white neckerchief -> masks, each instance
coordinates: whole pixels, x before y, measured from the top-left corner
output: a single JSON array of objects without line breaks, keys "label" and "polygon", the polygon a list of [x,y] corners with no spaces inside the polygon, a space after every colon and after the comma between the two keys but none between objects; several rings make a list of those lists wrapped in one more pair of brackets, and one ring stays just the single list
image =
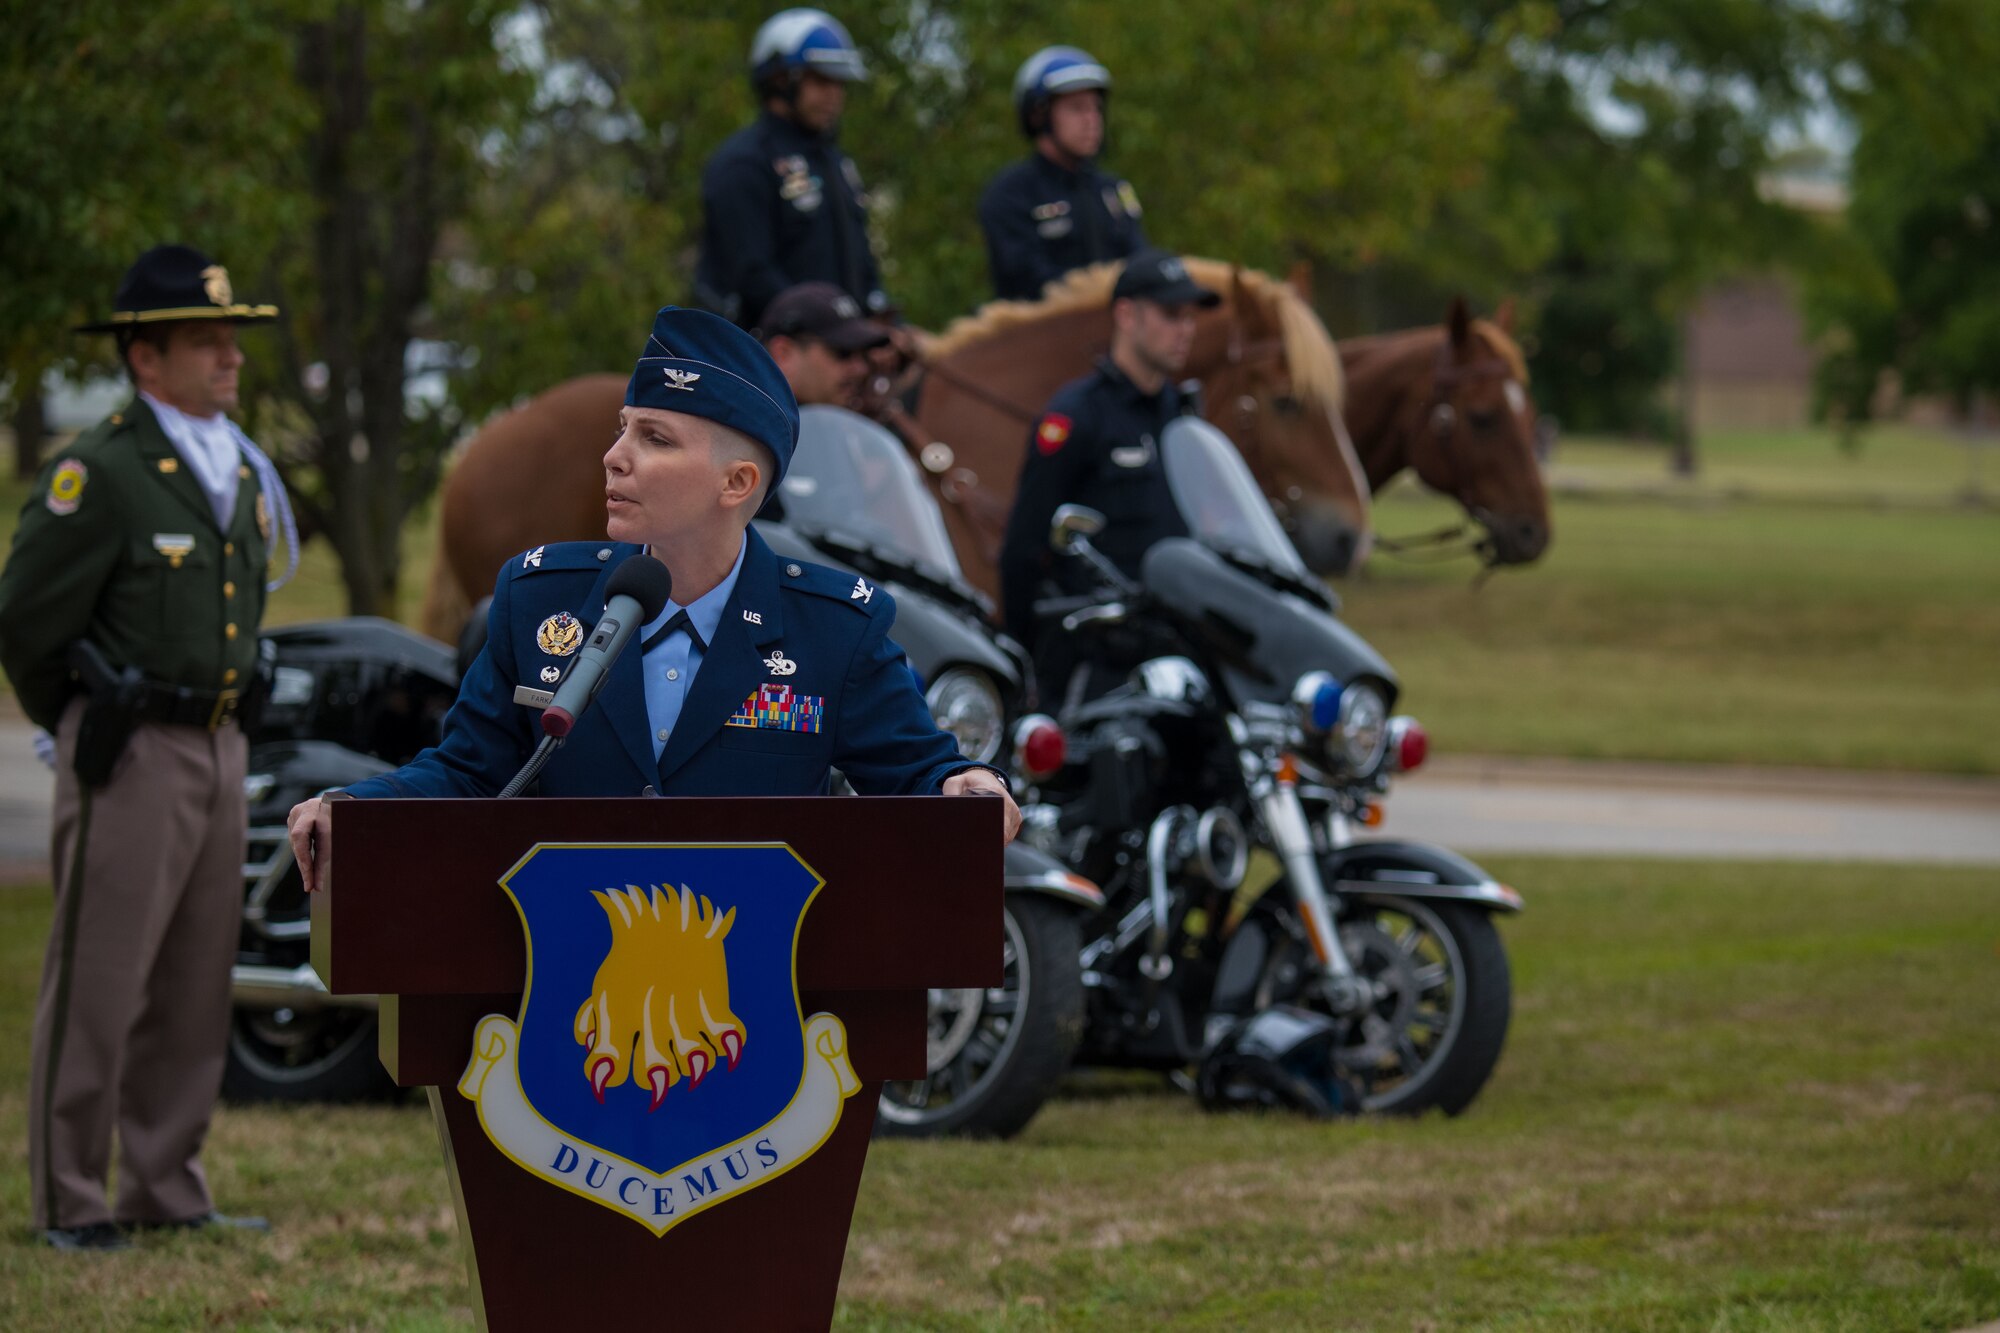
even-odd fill
[{"label": "white neckerchief", "polygon": [[227,531],[233,519],[238,493],[239,448],[235,426],[224,413],[208,418],[194,417],[141,390],[138,395],[151,407],[162,428],[207,495],[214,510],[219,527]]}]

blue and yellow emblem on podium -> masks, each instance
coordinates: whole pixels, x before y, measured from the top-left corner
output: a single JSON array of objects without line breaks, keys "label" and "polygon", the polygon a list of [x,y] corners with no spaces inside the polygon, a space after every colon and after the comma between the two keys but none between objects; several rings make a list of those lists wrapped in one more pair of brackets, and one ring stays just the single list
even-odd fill
[{"label": "blue and yellow emblem on podium", "polygon": [[527,939],[528,979],[518,1020],[491,1014],[480,1021],[459,1091],[476,1102],[487,1136],[518,1165],[545,1180],[614,1209],[661,1235],[678,1222],[783,1173],[818,1149],[837,1124],[843,1101],[861,1087],[847,1058],[845,1028],[833,1014],[803,1015],[796,984],[796,947],[804,914],[824,881],[783,844],[540,844],[500,880],[520,911]]}]

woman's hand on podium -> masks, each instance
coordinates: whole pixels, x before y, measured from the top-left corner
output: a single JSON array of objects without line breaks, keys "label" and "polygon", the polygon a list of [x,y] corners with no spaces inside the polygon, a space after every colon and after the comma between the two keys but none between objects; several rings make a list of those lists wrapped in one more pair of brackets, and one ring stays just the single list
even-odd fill
[{"label": "woman's hand on podium", "polygon": [[327,796],[316,796],[294,806],[288,817],[288,838],[295,859],[300,868],[305,891],[309,894],[316,892],[323,886],[330,867],[330,816]]},{"label": "woman's hand on podium", "polygon": [[1021,824],[1021,815],[1005,783],[990,770],[982,768],[968,768],[949,775],[942,784],[942,794],[948,796],[975,795],[998,795],[1004,803],[1004,820],[1005,842],[1012,843]]}]

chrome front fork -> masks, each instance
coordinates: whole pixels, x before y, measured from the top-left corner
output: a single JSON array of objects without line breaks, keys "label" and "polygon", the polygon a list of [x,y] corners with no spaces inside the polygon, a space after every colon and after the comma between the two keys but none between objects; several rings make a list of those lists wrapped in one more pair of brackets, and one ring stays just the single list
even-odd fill
[{"label": "chrome front fork", "polygon": [[[1363,984],[1341,945],[1327,890],[1319,869],[1311,827],[1294,784],[1278,779],[1276,764],[1266,760],[1245,736],[1238,736],[1238,753],[1246,784],[1284,868],[1322,978],[1322,988],[1335,1013],[1352,1012],[1366,1002]],[[1232,717],[1232,732],[1242,728],[1241,721]]]}]

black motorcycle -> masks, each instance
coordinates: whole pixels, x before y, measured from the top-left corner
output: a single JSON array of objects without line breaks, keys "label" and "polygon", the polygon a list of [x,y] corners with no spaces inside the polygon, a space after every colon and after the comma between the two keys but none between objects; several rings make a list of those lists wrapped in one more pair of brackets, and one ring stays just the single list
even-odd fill
[{"label": "black motorcycle", "polygon": [[[455,650],[387,621],[361,618],[287,627],[263,636],[269,702],[250,738],[250,829],[243,933],[235,972],[235,1012],[224,1092],[243,1100],[339,1100],[372,1095],[390,1088],[379,1062],[373,997],[330,997],[310,965],[307,903],[285,834],[285,815],[297,801],[404,763],[436,740],[464,668],[483,646],[486,622],[482,601]],[[964,581],[936,509],[900,445],[882,427],[838,408],[807,407],[802,413],[801,445],[772,514],[757,521],[760,533],[779,555],[845,567],[885,586],[897,601],[896,641],[904,647],[935,719],[971,759],[998,758],[1023,696],[1020,648],[990,630],[984,599]],[[1077,921],[1101,905],[1101,895],[1038,851],[1016,844],[1006,853],[1006,977],[995,989],[932,995],[932,1068],[950,1070],[947,1085],[915,1117],[883,1120],[885,1132],[1011,1132],[1030,1117],[1065,1070],[1081,1024]]]},{"label": "black motorcycle", "polygon": [[1520,896],[1462,857],[1421,843],[1359,840],[1395,772],[1420,764],[1427,741],[1414,720],[1390,715],[1399,689],[1389,665],[1336,616],[1336,602],[1300,561],[1233,446],[1204,421],[1180,419],[1158,441],[1170,485],[1192,536],[1157,543],[1131,580],[1089,544],[1102,516],[1073,505],[1057,512],[1051,540],[1090,591],[1041,603],[1037,611],[1079,666],[1059,720],[1034,715],[1017,725],[1016,769],[1023,799],[1023,838],[1103,887],[1107,905],[1088,922],[1081,958],[1088,1016],[1078,1064],[1167,1070],[1213,1105],[1279,1102],[1321,1112],[1457,1113],[1473,1100],[1497,1062],[1510,1017],[1510,968],[1492,918],[1521,908]]}]

